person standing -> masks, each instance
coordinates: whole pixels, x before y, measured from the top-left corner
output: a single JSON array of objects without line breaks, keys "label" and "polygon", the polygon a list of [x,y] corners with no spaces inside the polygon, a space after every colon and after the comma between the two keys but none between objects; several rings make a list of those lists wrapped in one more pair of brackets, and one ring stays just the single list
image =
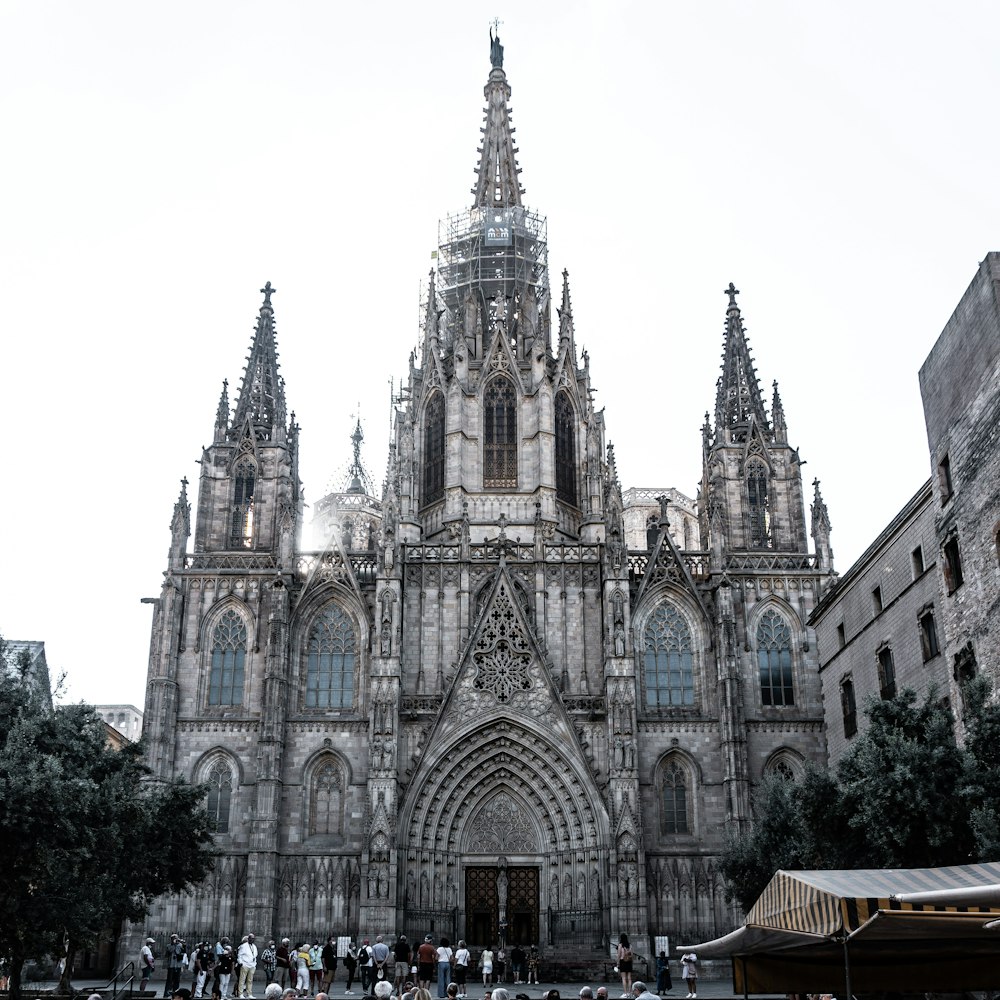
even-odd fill
[{"label": "person standing", "polygon": [[681,956],[682,971],[682,975],[686,982],[689,991],[685,1000],[694,1000],[697,992],[697,981],[698,977],[697,966],[697,955],[693,952],[687,952]]},{"label": "person standing", "polygon": [[454,982],[458,987],[457,996],[461,998],[467,997],[466,989],[468,969],[469,964],[471,960],[471,955],[464,940],[459,940],[457,949],[454,955]]},{"label": "person standing", "polygon": [[410,973],[411,949],[405,935],[400,935],[393,948],[394,968],[394,981],[397,994],[402,994],[403,986]]},{"label": "person standing", "polygon": [[656,992],[661,995],[672,989],[672,982],[669,967],[669,962],[665,951],[662,949],[657,958],[656,975],[657,973],[656,986]]},{"label": "person standing", "polygon": [[514,985],[521,985],[524,981],[524,975],[525,953],[519,943],[515,943],[510,954],[512,979]]},{"label": "person standing", "polygon": [[218,956],[215,969],[215,979],[221,1000],[229,1000],[232,974],[234,969],[234,960],[233,951],[231,945],[225,945],[222,954]]},{"label": "person standing", "polygon": [[453,958],[453,953],[448,938],[442,937],[436,954],[437,958],[438,986],[438,1000],[446,1000],[447,994],[447,988],[450,982],[451,970],[451,965]]},{"label": "person standing", "polygon": [[323,981],[322,986],[322,991],[326,994],[335,978],[337,966],[337,957],[336,938],[331,934],[322,950]]},{"label": "person standing", "polygon": [[365,938],[358,950],[357,963],[362,990],[365,995],[369,995],[371,991],[372,956],[370,944],[370,939]]},{"label": "person standing", "polygon": [[260,958],[261,964],[265,972],[266,982],[266,986],[275,982],[275,978],[277,963],[277,956],[274,939],[270,939],[267,946],[261,953]]},{"label": "person standing", "polygon": [[299,997],[309,996],[309,949],[308,942],[302,941],[296,948],[294,957],[297,976],[296,983],[296,987]]},{"label": "person standing", "polygon": [[494,954],[488,945],[482,952],[479,959],[479,967],[482,973],[483,983],[484,987],[492,985],[493,979],[493,972]]},{"label": "person standing", "polygon": [[294,981],[294,977],[291,972],[289,938],[283,938],[279,946],[276,950],[276,961],[278,976],[278,980],[283,990]]},{"label": "person standing", "polygon": [[155,968],[155,959],[152,947],[155,943],[155,939],[151,938],[146,938],[140,953],[141,979],[139,991],[144,993]]},{"label": "person standing", "polygon": [[353,941],[349,941],[343,961],[345,966],[347,980],[345,992],[348,995],[353,995],[352,987],[357,966],[357,950]]},{"label": "person standing", "polygon": [[617,952],[617,961],[623,989],[622,998],[630,998],[632,981],[633,961],[633,954],[628,936],[624,931],[620,936]]},{"label": "person standing", "polygon": [[436,960],[436,950],[433,945],[431,935],[426,935],[424,941],[417,950],[417,977],[419,990],[429,991],[431,981],[434,975],[434,967]]},{"label": "person standing", "polygon": [[197,948],[193,969],[194,975],[194,994],[195,1000],[200,1000],[204,995],[204,991],[207,980],[214,967],[214,948],[207,942],[200,942]]},{"label": "person standing", "polygon": [[540,954],[536,945],[532,944],[529,949],[527,960],[528,971],[527,974],[527,981],[529,984],[533,983],[537,986],[539,981],[538,974],[540,959]]},{"label": "person standing", "polygon": [[179,988],[180,977],[184,962],[185,952],[185,947],[178,934],[172,933],[166,950],[167,969],[167,975],[163,998],[171,998],[175,990]]},{"label": "person standing", "polygon": [[375,945],[371,948],[373,966],[372,971],[373,982],[387,981],[391,983],[393,978],[389,976],[388,963],[391,953],[388,946],[384,941],[384,935],[378,934]]},{"label": "person standing", "polygon": [[249,933],[243,938],[237,953],[238,975],[237,993],[241,1000],[253,1000],[253,978],[256,968],[258,952],[253,933]]},{"label": "person standing", "polygon": [[321,991],[321,987],[323,975],[322,949],[318,937],[313,943],[309,950],[309,963],[310,989],[313,995]]},{"label": "person standing", "polygon": [[495,984],[499,985],[505,981],[507,960],[507,956],[502,944],[496,948],[495,967]]}]

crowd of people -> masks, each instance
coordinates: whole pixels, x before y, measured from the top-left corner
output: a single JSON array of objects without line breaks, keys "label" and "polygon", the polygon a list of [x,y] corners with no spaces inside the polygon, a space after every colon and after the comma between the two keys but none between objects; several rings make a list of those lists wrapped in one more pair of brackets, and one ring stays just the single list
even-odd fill
[{"label": "crowd of people", "polygon": [[[357,943],[349,939],[342,955],[338,953],[338,938],[331,935],[325,940],[270,939],[265,948],[259,950],[254,934],[248,932],[236,946],[224,935],[215,942],[199,941],[192,948],[176,934],[171,934],[165,957],[167,969],[164,997],[184,1000],[254,1000],[254,978],[264,979],[265,1000],[300,1000],[307,997],[326,1000],[341,964],[344,970],[345,995],[353,996],[355,983],[367,1000],[444,1000],[468,1000],[471,981],[483,980],[484,1000],[511,1000],[510,993],[500,984],[537,985],[542,957],[538,946],[514,944],[508,953],[501,945],[484,947],[474,956],[463,939],[453,948],[445,936],[436,941],[428,934],[419,945],[413,945],[401,934],[390,947],[383,935]],[[645,983],[632,981],[634,957],[627,934],[620,935],[615,971],[622,977],[622,1000],[665,994],[672,986],[667,955],[661,951],[657,961],[656,995],[647,991]],[[140,953],[141,991],[146,991],[155,966],[154,939],[147,938]],[[687,1000],[696,1000],[697,958],[691,953],[682,958],[683,975],[688,987]],[[600,986],[594,995],[587,986],[580,992],[580,1000],[607,1000],[607,989]],[[190,988],[181,984],[183,976],[190,975]],[[555,990],[545,1000],[561,1000]]]}]

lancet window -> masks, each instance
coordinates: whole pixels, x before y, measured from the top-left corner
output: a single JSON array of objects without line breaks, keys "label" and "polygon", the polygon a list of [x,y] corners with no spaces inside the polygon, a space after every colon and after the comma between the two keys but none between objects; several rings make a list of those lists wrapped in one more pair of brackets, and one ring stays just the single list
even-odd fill
[{"label": "lancet window", "polygon": [[557,497],[564,502],[576,506],[577,500],[576,449],[575,416],[573,407],[566,392],[561,392],[556,396],[555,409],[555,452]]},{"label": "lancet window", "polygon": [[748,522],[749,544],[751,548],[772,548],[770,495],[769,497],[769,474],[766,465],[758,460],[749,460],[746,466],[746,495]]},{"label": "lancet window", "polygon": [[233,471],[234,493],[231,526],[231,544],[235,547],[248,548],[252,547],[253,541],[254,513],[254,503],[256,480],[256,464],[250,456],[246,455],[237,462]]},{"label": "lancet window", "polygon": [[426,505],[440,500],[444,494],[445,420],[445,409],[443,396],[439,391],[432,394],[425,410],[423,460],[423,503]]},{"label": "lancet window", "polygon": [[688,811],[688,771],[675,759],[670,759],[662,769],[661,792],[661,826],[663,834],[685,834],[689,832]]},{"label": "lancet window", "polygon": [[233,781],[232,776],[232,768],[228,762],[220,759],[213,764],[208,773],[206,780],[208,789],[207,812],[211,829],[217,833],[228,833],[229,827]]},{"label": "lancet window", "polygon": [[791,631],[785,619],[774,610],[767,609],[761,617],[756,632],[758,664],[762,704],[766,706],[794,706],[793,676],[791,650]]},{"label": "lancet window", "polygon": [[221,616],[212,631],[208,701],[209,705],[238,705],[242,703],[243,696],[247,634],[245,622],[238,612],[229,607]]},{"label": "lancet window", "polygon": [[321,761],[314,771],[310,785],[310,800],[309,833],[313,835],[341,834],[342,829],[344,778],[342,770],[335,760],[327,758]]},{"label": "lancet window", "polygon": [[305,708],[342,709],[352,707],[354,698],[354,677],[357,646],[355,631],[350,619],[339,606],[332,604],[327,606],[315,621],[310,632],[306,654]]},{"label": "lancet window", "polygon": [[508,378],[499,376],[490,381],[485,390],[484,403],[484,486],[488,488],[517,488],[517,439],[516,394],[514,386]]},{"label": "lancet window", "polygon": [[663,603],[653,610],[644,629],[644,655],[646,703],[651,708],[675,708],[692,706],[694,701],[692,641],[690,630],[682,614],[671,604]]}]

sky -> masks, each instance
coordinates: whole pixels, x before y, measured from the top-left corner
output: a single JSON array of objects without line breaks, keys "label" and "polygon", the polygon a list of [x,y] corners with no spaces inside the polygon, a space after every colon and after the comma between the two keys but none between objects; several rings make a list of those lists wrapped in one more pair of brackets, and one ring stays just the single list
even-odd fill
[{"label": "sky", "polygon": [[836,568],[845,571],[930,474],[917,371],[988,250],[1000,248],[1000,131],[996,127],[1000,4],[983,2],[591,2],[285,3],[2,0],[0,269],[4,312],[2,397],[8,433],[0,530],[0,634],[45,641],[50,670],[67,675],[62,698],[143,706],[151,611],[140,599],[158,595],[168,552],[170,518],[182,476],[196,483],[201,448],[210,441],[222,380],[238,386],[265,282],[271,280],[287,400],[300,424],[305,501],[316,501],[348,458],[353,415],[363,418],[365,461],[380,485],[387,455],[391,379],[398,385],[418,336],[419,305],[442,217],[470,206],[489,57],[488,24],[499,16],[526,204],[548,217],[550,280],[568,268],[578,346],[586,347],[623,486],[672,486],[693,497],[700,475],[700,423],[714,403],[729,281],[735,282],[767,403],[776,378],[807,483],[818,476],[829,509]]}]

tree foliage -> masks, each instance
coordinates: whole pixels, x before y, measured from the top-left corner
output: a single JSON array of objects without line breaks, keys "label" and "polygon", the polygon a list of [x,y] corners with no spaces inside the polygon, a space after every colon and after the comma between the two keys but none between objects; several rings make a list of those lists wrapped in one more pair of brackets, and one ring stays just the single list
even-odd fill
[{"label": "tree foliage", "polygon": [[777,870],[953,866],[996,857],[1000,847],[1000,710],[988,683],[981,679],[968,684],[963,692],[965,739],[963,747],[957,746],[952,715],[932,689],[921,703],[911,689],[885,701],[872,699],[864,710],[870,722],[841,759],[834,775],[811,767],[799,783],[768,777],[755,792],[753,822],[747,831],[728,840],[719,864],[729,895],[748,911]]},{"label": "tree foliage", "polygon": [[12,998],[18,997],[23,962],[66,953],[96,943],[101,935],[124,919],[141,920],[156,895],[184,889],[202,879],[212,865],[211,838],[201,790],[178,780],[162,783],[149,782],[140,746],[130,744],[117,751],[108,746],[103,722],[92,707],[83,704],[52,707],[42,694],[23,681],[24,662],[11,673],[0,668],[0,832],[0,952],[10,957]]}]

